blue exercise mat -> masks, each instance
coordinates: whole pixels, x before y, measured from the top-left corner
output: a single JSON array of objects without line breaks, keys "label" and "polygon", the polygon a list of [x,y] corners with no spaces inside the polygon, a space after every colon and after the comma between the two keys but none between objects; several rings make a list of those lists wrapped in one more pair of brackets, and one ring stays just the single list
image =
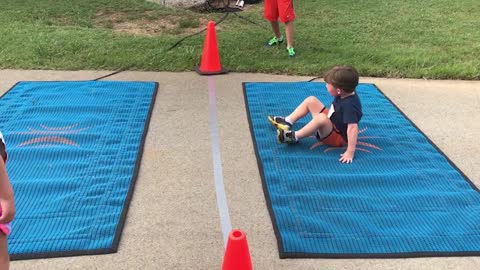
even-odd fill
[{"label": "blue exercise mat", "polygon": [[17,214],[12,224],[12,232],[8,240],[11,259],[22,259],[109,253],[116,252],[137,174],[151,111],[158,87],[155,82],[77,81],[73,82],[19,82],[0,99],[0,130],[4,133],[8,154],[7,168],[15,193]]},{"label": "blue exercise mat", "polygon": [[[267,115],[288,115],[308,96],[316,96],[328,107],[332,100],[327,91],[324,83],[310,82],[291,83],[244,83],[244,91],[251,130],[266,198],[278,243],[280,257],[327,257],[340,258],[454,256],[480,255],[480,192],[455,165],[395,106],[373,84],[360,84],[357,90],[362,102],[364,115],[360,123],[360,131],[355,159],[352,164],[343,164],[338,161],[340,155],[345,149],[317,145],[316,138],[307,138],[295,145],[277,144],[275,128],[267,121]],[[308,117],[294,124],[294,129],[299,129],[312,118]]]}]

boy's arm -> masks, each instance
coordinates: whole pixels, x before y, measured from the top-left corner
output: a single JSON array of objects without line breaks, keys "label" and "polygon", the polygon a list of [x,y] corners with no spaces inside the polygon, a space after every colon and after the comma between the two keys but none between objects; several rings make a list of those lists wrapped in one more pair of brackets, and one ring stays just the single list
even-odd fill
[{"label": "boy's arm", "polygon": [[10,222],[13,218],[16,212],[14,199],[13,190],[11,185],[9,181],[9,178],[6,171],[5,164],[0,157],[0,205],[1,209],[0,224],[4,224]]},{"label": "boy's arm", "polygon": [[347,127],[348,146],[344,154],[341,154],[339,161],[343,163],[351,163],[353,160],[357,142],[358,134],[358,124],[356,123],[349,123]]}]

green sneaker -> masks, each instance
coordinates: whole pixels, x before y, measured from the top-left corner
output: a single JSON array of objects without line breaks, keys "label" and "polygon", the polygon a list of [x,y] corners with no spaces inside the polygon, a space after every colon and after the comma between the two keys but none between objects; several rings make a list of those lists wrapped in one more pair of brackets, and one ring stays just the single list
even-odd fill
[{"label": "green sneaker", "polygon": [[278,45],[282,43],[283,43],[284,39],[282,35],[280,38],[278,38],[274,37],[269,40],[266,45],[268,47],[270,47]]},{"label": "green sneaker", "polygon": [[291,57],[295,57],[296,53],[294,48],[292,47],[288,48],[287,47],[288,56]]}]

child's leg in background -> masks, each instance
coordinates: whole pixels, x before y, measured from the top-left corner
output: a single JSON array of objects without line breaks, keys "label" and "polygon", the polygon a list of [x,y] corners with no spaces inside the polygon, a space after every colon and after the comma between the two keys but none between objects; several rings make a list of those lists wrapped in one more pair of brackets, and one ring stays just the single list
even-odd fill
[{"label": "child's leg in background", "polygon": [[277,0],[264,0],[264,17],[270,22],[271,26],[276,38],[280,38],[281,36],[278,19],[279,14],[278,9]]},{"label": "child's leg in background", "polygon": [[290,21],[285,23],[285,30],[286,34],[287,48],[289,48],[293,47],[294,41],[294,34],[293,25],[293,21]]},{"label": "child's leg in background", "polygon": [[294,44],[294,31],[293,24],[295,17],[295,13],[293,5],[293,0],[277,0],[277,2],[279,13],[279,18],[281,22],[285,23],[285,28],[287,44],[287,48],[292,48]]},{"label": "child's leg in background", "polygon": [[0,233],[0,270],[8,270],[9,268],[9,257],[7,243],[7,236],[1,232]]},{"label": "child's leg in background", "polygon": [[302,118],[307,115],[309,111],[313,118],[320,113],[323,108],[325,107],[323,103],[315,97],[314,96],[310,96],[303,101],[286,119],[288,119],[292,124],[296,122],[298,119]]},{"label": "child's leg in background", "polygon": [[271,26],[276,38],[280,38],[281,36],[280,30],[279,23],[278,21],[270,21]]}]

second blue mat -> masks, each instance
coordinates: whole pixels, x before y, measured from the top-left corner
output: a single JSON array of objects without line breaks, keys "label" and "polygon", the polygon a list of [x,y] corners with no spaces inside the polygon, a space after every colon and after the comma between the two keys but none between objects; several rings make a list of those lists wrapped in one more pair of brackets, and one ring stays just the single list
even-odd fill
[{"label": "second blue mat", "polygon": [[0,99],[0,130],[4,133],[8,154],[7,168],[15,193],[17,214],[12,224],[12,232],[8,240],[11,259],[23,259],[116,252],[137,174],[149,120],[158,85],[152,82],[82,81],[78,82],[19,82]]},{"label": "second blue mat", "polygon": [[[360,126],[360,132],[355,159],[352,164],[343,164],[338,161],[339,155],[345,150],[316,145],[315,138],[308,138],[295,145],[282,145],[277,143],[275,130],[267,120],[267,115],[287,115],[308,96],[316,96],[328,106],[332,99],[328,94],[324,83],[308,82],[292,83],[244,83],[244,92],[250,124],[265,194],[282,258],[297,257],[333,257],[344,258],[441,256],[463,256],[480,255],[480,192],[431,142],[421,131],[417,128],[372,84],[360,84],[357,90],[362,102],[364,114]],[[295,130],[307,123],[308,118],[295,124]]]}]

